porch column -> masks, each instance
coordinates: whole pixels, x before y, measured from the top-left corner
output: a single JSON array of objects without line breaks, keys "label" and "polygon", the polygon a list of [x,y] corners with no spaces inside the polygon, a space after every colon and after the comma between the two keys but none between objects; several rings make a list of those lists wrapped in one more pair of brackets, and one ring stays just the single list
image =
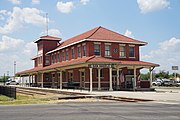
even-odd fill
[{"label": "porch column", "polygon": [[112,67],[110,67],[109,70],[109,91],[113,91],[112,86]]},{"label": "porch column", "polygon": [[135,92],[136,88],[136,67],[134,65],[134,82],[133,89]]},{"label": "porch column", "polygon": [[119,68],[117,68],[117,89],[120,89],[120,85],[119,78]]},{"label": "porch column", "polygon": [[60,89],[62,89],[62,71],[60,71]]},{"label": "porch column", "polygon": [[31,76],[31,75],[29,75],[29,86],[30,88]]},{"label": "porch column", "polygon": [[22,86],[24,86],[24,77],[22,77]]},{"label": "porch column", "polygon": [[90,72],[90,92],[92,92],[92,68],[89,68]]},{"label": "porch column", "polygon": [[34,77],[33,79],[34,76],[33,75],[31,76],[32,82],[32,87],[34,83]]},{"label": "porch column", "polygon": [[44,79],[43,81],[44,77],[44,73],[42,73],[41,76],[41,80],[42,80],[41,84],[41,88],[43,88],[43,83]]},{"label": "porch column", "polygon": [[101,84],[100,71],[102,69],[98,68],[98,90],[101,90]]},{"label": "porch column", "polygon": [[152,71],[154,71],[150,68],[152,67],[149,68],[150,76],[150,87],[152,87],[152,83],[153,75]]}]

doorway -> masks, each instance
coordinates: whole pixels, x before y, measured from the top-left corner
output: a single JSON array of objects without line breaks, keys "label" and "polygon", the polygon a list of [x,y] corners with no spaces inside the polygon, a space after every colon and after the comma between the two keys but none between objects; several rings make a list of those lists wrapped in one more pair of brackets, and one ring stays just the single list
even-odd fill
[{"label": "doorway", "polygon": [[83,89],[85,88],[85,71],[80,71],[80,88]]}]

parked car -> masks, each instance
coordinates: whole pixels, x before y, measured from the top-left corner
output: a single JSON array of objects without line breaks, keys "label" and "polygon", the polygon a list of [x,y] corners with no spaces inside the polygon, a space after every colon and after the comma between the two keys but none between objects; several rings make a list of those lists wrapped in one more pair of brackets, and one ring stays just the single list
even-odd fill
[{"label": "parked car", "polygon": [[162,84],[162,80],[158,79],[158,80],[152,82],[152,85],[155,86],[161,86]]},{"label": "parked car", "polygon": [[176,83],[178,82],[174,80],[164,79],[163,80],[162,85],[165,86],[180,86]]},{"label": "parked car", "polygon": [[18,85],[19,83],[13,80],[12,81],[8,81],[7,80],[6,85]]}]

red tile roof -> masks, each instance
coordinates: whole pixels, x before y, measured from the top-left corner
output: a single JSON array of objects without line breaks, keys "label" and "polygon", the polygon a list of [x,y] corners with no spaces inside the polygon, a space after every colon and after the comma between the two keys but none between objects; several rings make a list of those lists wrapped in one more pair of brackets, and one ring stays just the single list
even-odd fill
[{"label": "red tile roof", "polygon": [[37,40],[34,42],[36,43],[41,40],[46,40],[59,41],[62,39],[60,38],[47,35],[46,36],[42,36]]},{"label": "red tile roof", "polygon": [[150,63],[151,62],[138,61],[121,61],[119,62],[123,65],[130,65],[143,66],[151,66],[155,67],[160,66],[158,64]]},{"label": "red tile roof", "polygon": [[151,67],[149,66],[154,67],[159,66],[158,64],[150,63],[151,62],[137,61],[127,61],[117,60],[108,58],[93,56],[89,56],[91,57],[85,57],[76,59],[68,60],[70,61],[65,61],[58,63],[56,63],[46,67],[36,67],[32,69],[27,70],[17,73],[17,75],[24,74],[28,74],[34,72],[49,70],[51,69],[64,67],[72,65],[74,65],[86,63],[111,63],[123,65],[131,66],[135,65],[136,66],[147,66]]},{"label": "red tile roof", "polygon": [[148,43],[144,42],[130,38],[113,31],[107,29],[103,27],[99,26],[100,27],[97,27],[93,29],[76,36],[64,41],[65,42],[63,42],[54,50],[53,51],[59,50],[60,49],[64,47],[74,43],[79,42],[82,40],[92,41],[96,41],[101,40],[101,41],[108,40],[108,42],[113,42],[117,41],[115,42],[126,43],[130,43],[142,45],[146,45]]}]

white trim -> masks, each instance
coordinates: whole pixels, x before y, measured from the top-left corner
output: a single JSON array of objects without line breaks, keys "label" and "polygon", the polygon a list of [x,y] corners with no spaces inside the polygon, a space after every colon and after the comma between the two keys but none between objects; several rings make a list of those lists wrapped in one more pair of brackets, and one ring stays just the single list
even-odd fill
[{"label": "white trim", "polygon": [[119,46],[126,46],[126,44],[119,44]]},{"label": "white trim", "polygon": [[[87,40],[88,39],[83,39],[78,41],[67,45],[53,50],[46,53],[47,54],[49,54],[56,51],[63,49],[72,45],[76,45],[75,44],[83,42]],[[60,44],[61,44],[61,43],[60,42]]]},{"label": "white trim", "polygon": [[131,47],[135,47],[135,45],[128,45]]},{"label": "white trim", "polygon": [[98,44],[101,45],[101,42],[94,42],[94,44]]},{"label": "white trim", "polygon": [[[104,40],[90,39],[83,39],[78,41],[67,45],[53,50],[46,53],[47,54],[57,51],[70,46],[72,45],[86,41],[93,41],[91,42],[95,41],[104,42],[108,42],[110,41],[108,40]],[[113,43],[128,43],[140,45],[145,45],[148,43],[143,43],[131,42],[117,41],[113,40],[109,42]],[[60,44],[61,44],[61,43],[60,42]]]},{"label": "white trim", "polygon": [[103,43],[106,45],[111,45],[111,43]]},{"label": "white trim", "polygon": [[90,39],[85,39],[88,41],[93,41],[106,42],[117,43],[121,44],[119,43],[128,43],[140,45],[146,45],[148,43],[144,43],[130,42],[119,41],[111,40],[113,41],[108,40],[104,40]]},{"label": "white trim", "polygon": [[77,47],[81,47],[80,43],[78,46],[77,44]]}]

